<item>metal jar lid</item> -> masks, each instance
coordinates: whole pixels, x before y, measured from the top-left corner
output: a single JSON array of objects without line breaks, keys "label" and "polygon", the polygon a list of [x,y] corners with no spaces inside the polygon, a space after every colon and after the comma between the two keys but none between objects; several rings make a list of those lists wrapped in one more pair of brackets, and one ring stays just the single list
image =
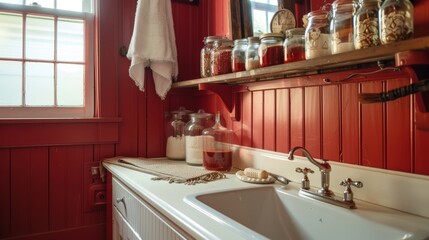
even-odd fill
[{"label": "metal jar lid", "polygon": [[260,39],[272,37],[284,39],[284,35],[281,33],[266,33],[261,35],[260,35],[259,39],[260,37]]}]

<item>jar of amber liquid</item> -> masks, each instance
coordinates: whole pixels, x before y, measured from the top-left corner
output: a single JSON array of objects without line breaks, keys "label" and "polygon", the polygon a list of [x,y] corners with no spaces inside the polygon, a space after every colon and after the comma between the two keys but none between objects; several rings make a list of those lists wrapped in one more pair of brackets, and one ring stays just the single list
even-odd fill
[{"label": "jar of amber liquid", "polygon": [[308,22],[305,33],[305,53],[306,59],[311,59],[324,56],[331,55],[330,29],[330,25],[329,12],[325,10],[317,10],[309,13],[308,16]]},{"label": "jar of amber liquid", "polygon": [[259,54],[260,64],[261,67],[273,66],[274,65],[283,64],[284,60],[283,39],[283,34],[271,33],[261,34],[260,39],[261,43],[260,44],[258,54]]},{"label": "jar of amber liquid", "polygon": [[303,28],[293,28],[295,29],[290,29],[286,31],[286,38],[284,42],[284,63],[286,63],[298,61],[305,60],[305,38],[304,40],[305,29]]},{"label": "jar of amber liquid", "polygon": [[330,22],[331,46],[331,50],[332,54],[335,54],[354,50],[353,31],[353,22],[354,0],[336,0],[332,5],[332,17]]},{"label": "jar of amber liquid", "polygon": [[221,40],[216,40],[214,46],[214,47],[211,52],[211,75],[213,76],[230,73],[232,72],[231,60],[232,54],[232,52],[233,40],[223,39]]},{"label": "jar of amber liquid", "polygon": [[245,70],[245,63],[246,59],[245,57],[246,51],[248,44],[248,40],[246,39],[239,39],[234,41],[234,47],[232,51],[232,72],[246,71]]},{"label": "jar of amber liquid", "polygon": [[413,7],[412,3],[408,0],[385,0],[381,6],[379,11],[380,27],[380,39],[382,44],[388,44],[394,42],[408,39],[412,38],[414,29],[413,25]]},{"label": "jar of amber liquid", "polygon": [[371,47],[380,45],[379,30],[379,24],[378,13],[381,2],[381,0],[360,0],[359,2],[358,9],[354,16],[354,45],[355,49],[359,49]]}]

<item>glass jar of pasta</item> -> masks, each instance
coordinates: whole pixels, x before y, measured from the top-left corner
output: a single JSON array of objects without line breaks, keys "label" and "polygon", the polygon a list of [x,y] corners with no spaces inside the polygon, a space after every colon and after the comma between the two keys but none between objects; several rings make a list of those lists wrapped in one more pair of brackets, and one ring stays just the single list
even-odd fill
[{"label": "glass jar of pasta", "polygon": [[213,49],[215,40],[224,39],[224,37],[222,36],[209,36],[204,38],[203,43],[204,41],[204,46],[201,50],[200,57],[200,71],[201,77],[210,77],[211,75],[211,62],[210,56],[212,48]]},{"label": "glass jar of pasta", "polygon": [[380,45],[379,30],[379,24],[378,13],[381,2],[381,0],[360,0],[359,3],[358,8],[354,16],[354,45],[355,49],[360,49]]},{"label": "glass jar of pasta", "polygon": [[379,11],[380,27],[380,39],[382,44],[388,44],[394,42],[408,39],[412,38],[414,29],[413,24],[413,19],[414,15],[413,4],[408,0],[385,0],[381,6]]}]

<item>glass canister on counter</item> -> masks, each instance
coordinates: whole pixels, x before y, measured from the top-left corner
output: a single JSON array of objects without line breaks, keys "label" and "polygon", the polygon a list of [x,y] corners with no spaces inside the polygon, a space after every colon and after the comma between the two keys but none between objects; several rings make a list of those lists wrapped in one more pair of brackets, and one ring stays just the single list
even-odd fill
[{"label": "glass canister on counter", "polygon": [[233,143],[233,131],[222,126],[220,120],[220,114],[218,111],[216,114],[214,126],[203,130],[203,165],[207,170],[218,171],[229,171],[232,166],[232,151],[231,147]]},{"label": "glass canister on counter", "polygon": [[248,46],[246,50],[245,57],[245,67],[247,71],[259,68],[260,64],[259,56],[258,54],[258,50],[260,45],[260,41],[259,37],[249,37],[248,40]]},{"label": "glass canister on counter", "polygon": [[224,39],[226,38],[222,36],[209,36],[204,38],[203,43],[204,41],[204,46],[201,50],[200,57],[200,69],[201,77],[210,77],[211,75],[211,58],[210,60],[211,50],[213,49],[215,40]]},{"label": "glass canister on counter", "polygon": [[232,72],[232,66],[231,62],[232,52],[233,41],[228,39],[219,39],[221,40],[216,40],[214,44],[214,47],[211,52],[211,75],[213,76],[230,73]]},{"label": "glass canister on counter", "polygon": [[379,24],[378,13],[381,2],[381,0],[359,0],[358,8],[354,16],[354,45],[355,49],[361,49],[380,45],[379,30]]},{"label": "glass canister on counter", "polygon": [[167,137],[166,150],[166,157],[170,159],[177,160],[185,160],[185,136],[184,132],[186,123],[189,119],[189,115],[192,111],[188,110],[181,106],[178,110],[171,111],[167,116],[168,120],[167,119],[166,133]]},{"label": "glass canister on counter", "polygon": [[189,114],[191,120],[186,124],[185,129],[185,133],[186,163],[192,165],[203,165],[203,141],[202,134],[203,130],[213,125],[213,114],[206,113],[201,109],[196,113]]},{"label": "glass canister on counter", "polygon": [[245,58],[246,50],[248,46],[248,40],[246,39],[239,39],[234,41],[234,46],[232,52],[232,72],[236,72],[245,71]]},{"label": "glass canister on counter", "polygon": [[330,21],[331,47],[331,53],[334,54],[351,51],[354,50],[353,27],[354,0],[335,0],[332,5],[332,17]]},{"label": "glass canister on counter", "polygon": [[303,28],[293,28],[295,29],[290,29],[286,31],[286,37],[284,43],[284,63],[286,63],[298,61],[305,60],[305,37],[304,39],[305,29]]},{"label": "glass canister on counter", "polygon": [[379,10],[379,14],[380,40],[382,44],[387,44],[392,43],[398,41],[409,39],[413,37],[414,27],[413,16],[414,18],[414,11],[413,4],[408,0],[385,0],[381,6]]},{"label": "glass canister on counter", "polygon": [[318,10],[308,13],[308,21],[305,33],[305,53],[306,59],[311,59],[324,56],[331,55],[331,51],[330,32],[330,25],[329,12],[325,10]]},{"label": "glass canister on counter", "polygon": [[277,33],[267,33],[260,36],[260,44],[258,53],[260,61],[260,67],[264,67],[276,65],[284,63],[284,59],[283,40],[284,39],[283,34]]}]

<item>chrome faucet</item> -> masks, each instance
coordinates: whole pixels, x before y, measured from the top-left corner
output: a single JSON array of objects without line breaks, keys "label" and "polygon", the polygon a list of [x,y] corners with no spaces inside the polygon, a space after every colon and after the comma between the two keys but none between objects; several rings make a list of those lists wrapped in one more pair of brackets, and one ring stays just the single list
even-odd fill
[{"label": "chrome faucet", "polygon": [[324,196],[334,196],[334,193],[329,189],[330,181],[330,177],[331,167],[329,163],[325,160],[321,162],[316,161],[306,149],[302,147],[294,147],[294,148],[290,150],[288,158],[289,160],[293,160],[294,158],[293,154],[298,150],[299,150],[304,153],[305,157],[313,164],[318,167],[321,174],[321,187],[318,191],[318,193]]},{"label": "chrome faucet", "polygon": [[301,172],[305,174],[304,175],[305,185],[303,181],[300,191],[301,195],[339,206],[347,208],[357,208],[353,199],[353,193],[351,190],[350,186],[361,188],[364,185],[359,181],[353,181],[349,178],[341,182],[340,185],[347,187],[343,194],[343,198],[336,197],[334,193],[329,189],[330,182],[330,178],[331,166],[326,160],[322,160],[322,162],[316,161],[306,149],[302,147],[295,147],[290,150],[288,158],[290,160],[294,160],[294,153],[298,150],[304,153],[305,157],[313,164],[318,167],[321,174],[321,188],[316,192],[312,191],[309,187],[309,181],[306,175],[309,171],[305,171],[297,168],[297,172]]}]

